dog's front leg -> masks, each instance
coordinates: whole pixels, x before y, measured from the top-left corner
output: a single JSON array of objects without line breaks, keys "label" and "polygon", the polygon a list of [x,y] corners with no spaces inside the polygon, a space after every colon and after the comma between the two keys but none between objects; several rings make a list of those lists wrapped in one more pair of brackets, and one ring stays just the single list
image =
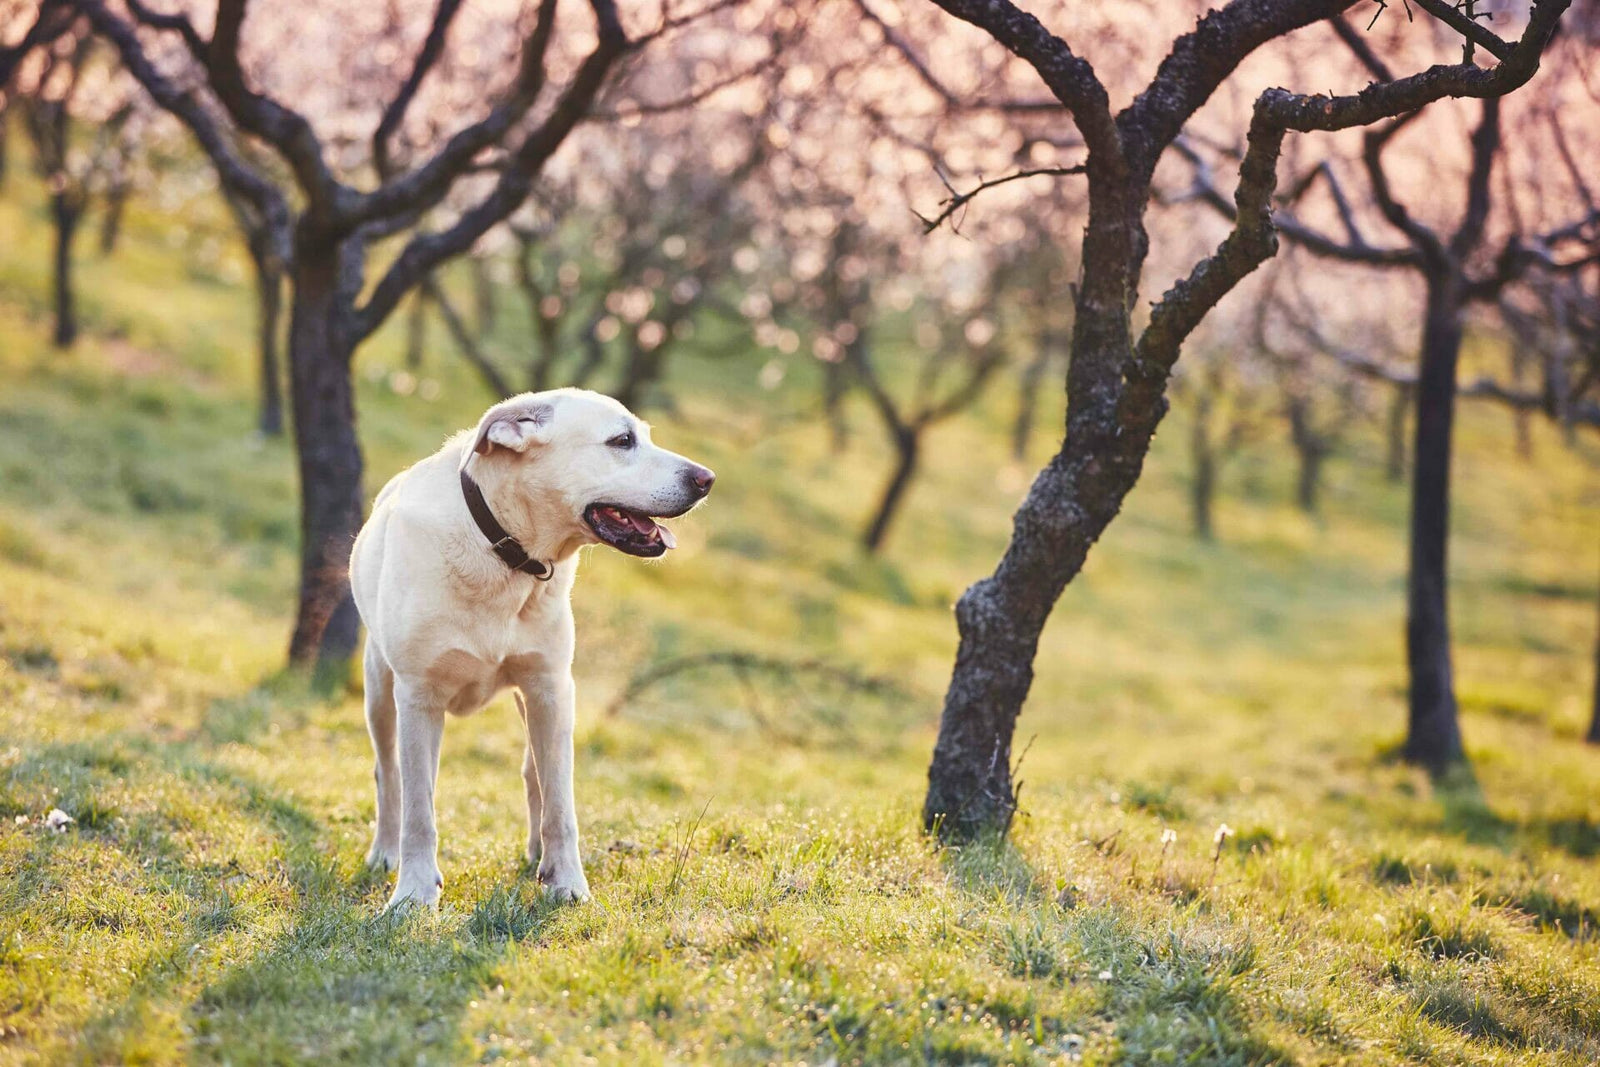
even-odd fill
[{"label": "dog's front leg", "polygon": [[373,841],[367,856],[367,863],[388,870],[398,868],[400,852],[401,785],[397,745],[397,716],[394,693],[395,676],[370,637],[364,655],[364,681],[366,714],[369,732],[375,752],[374,777],[376,789],[376,827]]},{"label": "dog's front leg", "polygon": [[437,841],[434,801],[444,718],[444,711],[415,687],[397,681],[395,692],[398,716],[398,739],[402,812],[400,842],[400,870],[388,908],[410,901],[436,906],[442,889],[442,878],[437,863]]},{"label": "dog's front leg", "polygon": [[542,855],[541,832],[543,802],[532,737],[532,726],[527,702],[519,688],[514,694],[520,717],[525,729],[524,755],[522,767],[528,813],[528,830],[525,854],[529,865],[538,865]]},{"label": "dog's front leg", "polygon": [[[561,900],[584,900],[590,896],[579,853],[579,841],[573,787],[573,741],[575,689],[569,672],[557,674],[542,674],[524,681],[521,688],[527,703],[528,735],[540,793],[539,836],[541,844],[537,874],[551,896]],[[532,857],[532,832],[530,827],[530,861]],[[530,799],[530,818],[535,813]]]}]

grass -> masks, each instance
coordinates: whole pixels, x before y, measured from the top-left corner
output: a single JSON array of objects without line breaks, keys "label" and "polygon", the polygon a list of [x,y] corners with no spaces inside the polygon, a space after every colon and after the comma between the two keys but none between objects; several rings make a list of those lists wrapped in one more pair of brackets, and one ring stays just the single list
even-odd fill
[{"label": "grass", "polygon": [[[1380,477],[1376,428],[1332,466],[1323,522],[1293,513],[1283,449],[1263,449],[1234,469],[1213,545],[1186,535],[1182,432],[1163,432],[1142,483],[1049,624],[1019,740],[1034,739],[1022,771],[1024,809],[1011,842],[938,852],[916,830],[922,780],[953,647],[950,602],[997,558],[1029,470],[1005,459],[1006,394],[939,434],[886,557],[866,560],[853,540],[889,464],[863,408],[853,453],[838,462],[817,429],[768,417],[806,402],[804,364],[772,395],[757,386],[757,363],[681,362],[682,417],[660,419],[658,437],[719,470],[718,492],[662,566],[591,553],[580,577],[578,794],[593,903],[552,908],[521,864],[520,728],[507,699],[448,728],[438,797],[446,896],[439,912],[380,915],[387,881],[360,868],[373,810],[368,746],[356,691],[328,700],[280,673],[294,582],[294,477],[288,445],[253,436],[249,303],[233,248],[213,215],[136,210],[117,258],[82,257],[88,334],[68,355],[47,348],[45,219],[35,189],[18,173],[0,204],[0,1062],[547,1062],[1591,1064],[1600,1058],[1600,756],[1579,743],[1590,683],[1599,492],[1593,443],[1574,451],[1541,429],[1533,465],[1516,458],[1503,414],[1463,409],[1453,595],[1464,722],[1475,775],[1437,784],[1398,764],[1404,495]],[[369,489],[475,417],[487,400],[441,346],[431,352],[425,391],[400,377],[393,330],[363,351],[358,369]],[[610,716],[604,711],[639,668],[672,654],[719,649],[832,661],[896,683],[869,695],[812,680],[710,670],[677,675]],[[78,820],[61,834],[44,826],[52,807]]]}]

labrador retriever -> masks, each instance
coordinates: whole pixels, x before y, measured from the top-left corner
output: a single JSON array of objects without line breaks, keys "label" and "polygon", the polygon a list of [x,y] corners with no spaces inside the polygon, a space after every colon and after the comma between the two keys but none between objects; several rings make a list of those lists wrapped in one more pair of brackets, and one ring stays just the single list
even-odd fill
[{"label": "labrador retriever", "polygon": [[580,547],[601,543],[637,557],[658,558],[676,545],[672,532],[656,520],[683,515],[705,498],[715,480],[711,470],[652,444],[648,426],[610,397],[583,390],[565,389],[515,396],[489,408],[474,431],[462,433],[385,485],[355,543],[350,564],[353,596],[368,633],[365,655],[366,719],[376,754],[377,821],[368,863],[399,871],[389,908],[408,902],[436,905],[441,892],[434,796],[445,715],[469,715],[511,686],[527,735],[522,768],[529,815],[526,854],[549,895],[564,900],[585,900],[589,890],[581,863],[573,791],[574,627],[570,601]]}]

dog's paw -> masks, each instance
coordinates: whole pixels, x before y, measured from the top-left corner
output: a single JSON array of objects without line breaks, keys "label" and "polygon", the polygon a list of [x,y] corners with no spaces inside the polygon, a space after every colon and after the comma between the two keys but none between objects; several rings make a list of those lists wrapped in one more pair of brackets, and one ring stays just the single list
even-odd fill
[{"label": "dog's paw", "polygon": [[586,878],[580,867],[569,870],[541,866],[538,872],[538,878],[543,887],[546,897],[557,902],[580,902],[590,900],[590,893]]},{"label": "dog's paw", "polygon": [[416,877],[409,877],[406,871],[402,870],[394,891],[384,910],[391,911],[403,906],[420,905],[432,908],[437,908],[442,891],[442,878],[436,870]]}]

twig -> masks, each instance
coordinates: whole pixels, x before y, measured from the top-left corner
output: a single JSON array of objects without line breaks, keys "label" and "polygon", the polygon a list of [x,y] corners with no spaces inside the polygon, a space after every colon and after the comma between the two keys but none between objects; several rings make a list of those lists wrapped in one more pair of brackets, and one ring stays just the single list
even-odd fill
[{"label": "twig", "polygon": [[946,186],[951,189],[951,196],[942,201],[943,207],[939,214],[930,219],[917,214],[926,232],[931,233],[979,194],[984,191],[1013,181],[1040,176],[1066,176],[1086,173],[1086,164],[1079,164],[1068,167],[1052,167],[1024,170],[998,178],[981,181],[977,186],[964,193],[956,193],[946,179]]},{"label": "twig", "polygon": [[673,871],[669,880],[668,890],[669,894],[676,889],[682,871],[691,847],[693,838],[702,822],[711,802],[714,797],[708,797],[700,812],[688,828],[681,846],[675,856]]}]

